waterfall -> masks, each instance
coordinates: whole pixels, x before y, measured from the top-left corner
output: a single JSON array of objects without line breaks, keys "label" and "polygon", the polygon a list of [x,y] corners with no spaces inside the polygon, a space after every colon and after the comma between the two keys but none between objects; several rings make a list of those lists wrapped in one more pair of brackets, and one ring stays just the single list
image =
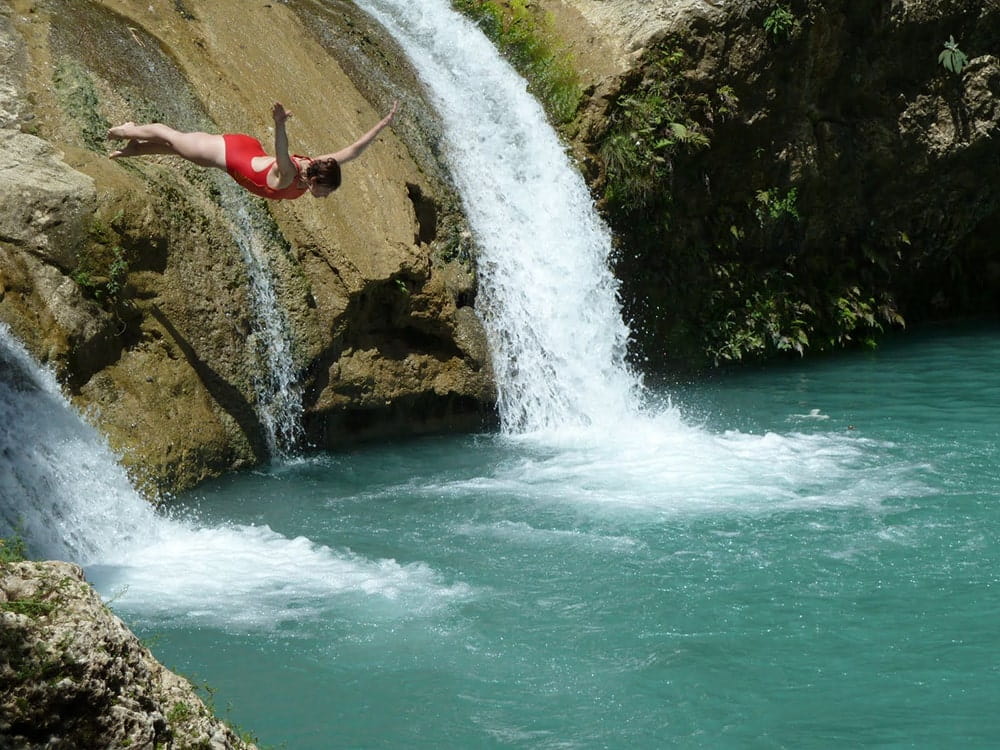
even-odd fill
[{"label": "waterfall", "polygon": [[101,435],[78,416],[65,400],[52,373],[39,367],[5,326],[0,323],[0,535],[14,532],[26,540],[33,555],[87,563],[107,553],[106,546],[126,545],[135,540],[148,538],[157,525],[154,511],[134,490],[130,481]]},{"label": "waterfall", "polygon": [[114,594],[117,608],[165,619],[191,619],[224,627],[269,628],[283,619],[310,617],[326,620],[339,595],[375,596],[398,604],[398,612],[431,607],[468,595],[467,585],[443,583],[437,573],[420,562],[401,564],[389,559],[369,559],[345,550],[335,550],[302,537],[286,538],[265,524],[208,526],[157,512],[135,489],[101,434],[86,423],[62,394],[54,375],[38,365],[4,324],[0,323],[0,537],[19,536],[26,542],[30,557],[67,560],[86,566],[88,579],[105,595]]},{"label": "waterfall", "polygon": [[302,393],[292,352],[291,327],[276,292],[265,246],[260,237],[259,221],[252,214],[246,197],[229,177],[214,174],[222,207],[230,219],[231,233],[241,252],[250,282],[251,318],[253,322],[252,343],[261,361],[255,373],[255,387],[257,398],[257,415],[264,428],[270,456],[288,459],[302,435]]},{"label": "waterfall", "polygon": [[511,433],[545,431],[566,427],[611,425],[636,409],[639,380],[625,362],[629,332],[621,317],[617,282],[610,270],[611,235],[595,212],[589,191],[522,79],[499,55],[477,27],[452,9],[448,0],[359,0],[358,4],[392,34],[415,66],[442,118],[446,138],[445,153],[480,249],[478,260],[479,294],[477,308],[489,336],[498,388],[500,413],[504,430]]}]

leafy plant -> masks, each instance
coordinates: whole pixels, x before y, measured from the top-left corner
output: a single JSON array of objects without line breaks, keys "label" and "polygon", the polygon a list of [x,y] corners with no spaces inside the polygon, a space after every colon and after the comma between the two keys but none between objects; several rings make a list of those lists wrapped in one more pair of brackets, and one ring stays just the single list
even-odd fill
[{"label": "leafy plant", "polygon": [[796,22],[796,18],[788,6],[782,5],[777,5],[764,20],[763,25],[764,30],[775,43],[787,41],[790,37]]},{"label": "leafy plant", "polygon": [[778,221],[784,218],[796,220],[800,219],[797,206],[797,188],[791,187],[783,197],[777,189],[763,190],[757,192],[756,199],[758,205],[755,212],[759,222],[764,226],[768,218],[772,221]]},{"label": "leafy plant", "polygon": [[122,246],[120,237],[111,225],[121,218],[120,213],[112,219],[110,224],[101,218],[96,218],[92,221],[88,231],[89,244],[77,252],[77,265],[70,275],[87,295],[108,309],[120,310],[125,301],[126,282],[129,270],[129,264],[126,251]]},{"label": "leafy plant", "polygon": [[938,59],[939,63],[944,66],[946,70],[959,75],[968,63],[968,58],[965,54],[958,46],[954,39],[953,35],[950,35],[949,40],[944,43],[944,50],[939,54]]},{"label": "leafy plant", "polygon": [[26,546],[23,540],[20,536],[15,536],[8,538],[0,538],[0,564],[24,561],[27,555]]},{"label": "leafy plant", "polygon": [[800,298],[795,287],[795,277],[789,272],[776,269],[759,276],[739,262],[713,264],[713,288],[709,295],[712,321],[705,345],[705,353],[716,364],[758,358],[774,352],[795,352],[802,356],[810,344],[809,332],[814,325],[817,317],[814,309]]},{"label": "leafy plant", "polygon": [[609,118],[610,126],[598,149],[606,168],[608,180],[604,195],[612,207],[627,214],[656,204],[669,202],[669,186],[673,158],[682,151],[692,152],[708,147],[711,141],[692,115],[693,104],[686,98],[680,71],[685,57],[682,51],[668,49],[653,59],[642,82],[631,92],[619,98]]},{"label": "leafy plant", "polygon": [[115,307],[121,303],[129,266],[123,250],[120,246],[116,245],[111,250],[112,258],[105,268],[95,268],[91,258],[80,258],[80,264],[72,274],[72,278],[97,302]]}]

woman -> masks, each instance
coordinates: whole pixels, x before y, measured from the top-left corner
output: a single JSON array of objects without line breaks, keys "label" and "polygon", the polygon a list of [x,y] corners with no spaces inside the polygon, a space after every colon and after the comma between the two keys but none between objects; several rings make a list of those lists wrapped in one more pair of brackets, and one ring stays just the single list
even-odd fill
[{"label": "woman", "polygon": [[394,102],[389,114],[353,144],[339,151],[314,158],[289,154],[285,123],[292,115],[279,103],[275,103],[272,110],[275,127],[275,156],[267,155],[258,139],[242,134],[212,134],[201,132],[182,132],[158,123],[140,125],[130,122],[108,129],[107,138],[114,140],[129,140],[124,147],[111,153],[109,158],[116,158],[162,154],[180,156],[200,166],[218,168],[226,171],[242,186],[255,195],[274,200],[298,198],[308,192],[319,199],[325,197],[338,188],[341,181],[340,166],[358,157],[385,127],[390,124],[398,109],[398,102]]}]

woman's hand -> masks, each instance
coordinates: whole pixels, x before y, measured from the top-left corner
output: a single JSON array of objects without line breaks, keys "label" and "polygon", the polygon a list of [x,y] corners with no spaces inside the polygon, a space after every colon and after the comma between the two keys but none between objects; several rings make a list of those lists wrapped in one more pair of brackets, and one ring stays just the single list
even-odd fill
[{"label": "woman's hand", "polygon": [[286,111],[281,103],[274,103],[272,110],[272,116],[276,125],[283,125],[292,115],[291,111]]},{"label": "woman's hand", "polygon": [[382,119],[383,127],[389,125],[393,120],[399,109],[400,104],[398,100],[394,100],[393,104],[389,113]]}]

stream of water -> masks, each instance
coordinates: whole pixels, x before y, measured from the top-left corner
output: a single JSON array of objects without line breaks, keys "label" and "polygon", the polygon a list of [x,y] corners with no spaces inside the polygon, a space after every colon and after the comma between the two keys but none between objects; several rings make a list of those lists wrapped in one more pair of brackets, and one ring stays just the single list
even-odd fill
[{"label": "stream of water", "polygon": [[[689,428],[662,415],[595,439],[588,433],[559,441],[498,434],[432,439],[335,455],[317,455],[218,481],[182,499],[187,522],[210,530],[199,549],[182,543],[139,553],[127,566],[91,571],[106,592],[130,588],[114,605],[174,668],[209,682],[237,724],[253,729],[265,743],[305,750],[334,748],[991,747],[1000,741],[1000,667],[997,662],[1000,571],[1000,384],[1000,327],[912,336],[875,354],[857,354],[689,387],[679,397]],[[285,567],[276,567],[270,545],[298,548]],[[244,544],[256,533],[260,549]]]},{"label": "stream of water", "polygon": [[476,262],[479,287],[476,308],[488,331],[498,385],[500,413],[505,432],[518,433],[570,429],[610,423],[635,410],[638,381],[625,365],[628,330],[622,320],[617,297],[617,282],[609,270],[610,234],[593,209],[592,196],[521,77],[503,60],[477,27],[452,10],[448,0],[359,0],[358,4],[388,30],[407,53],[440,113],[445,131],[445,155],[460,192],[480,249]]}]

